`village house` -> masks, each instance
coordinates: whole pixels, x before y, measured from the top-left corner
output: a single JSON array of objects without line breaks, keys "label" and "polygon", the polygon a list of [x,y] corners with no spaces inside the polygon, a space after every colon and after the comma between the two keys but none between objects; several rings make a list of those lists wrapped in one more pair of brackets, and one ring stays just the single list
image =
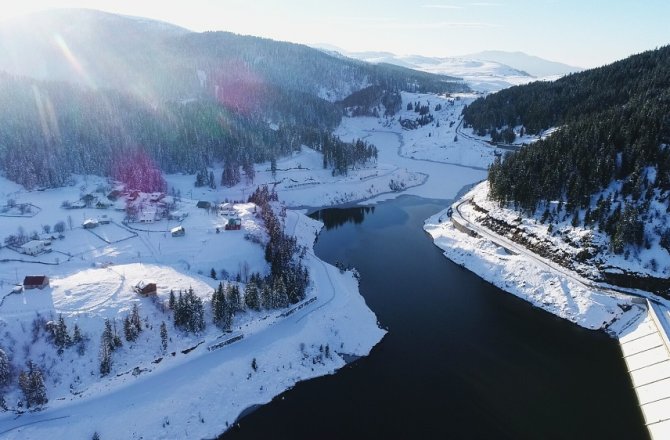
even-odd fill
[{"label": "village house", "polygon": [[184,227],[180,225],[171,229],[171,233],[172,237],[180,237],[185,235],[185,229]]},{"label": "village house", "polygon": [[143,223],[154,223],[156,219],[157,213],[157,211],[155,207],[151,206],[149,207],[145,207],[138,215],[138,222]]},{"label": "village house", "polygon": [[45,251],[46,243],[42,240],[32,240],[20,246],[20,252],[24,254],[34,256],[39,254]]},{"label": "village house", "polygon": [[84,221],[82,224],[83,228],[86,229],[92,229],[97,227],[99,223],[97,219],[90,218],[85,220]]},{"label": "village house", "polygon": [[49,278],[43,274],[39,276],[25,276],[23,283],[23,287],[25,290],[36,289],[42,289],[49,286]]},{"label": "village house", "polygon": [[240,230],[242,222],[241,223],[241,218],[237,217],[232,217],[234,218],[229,218],[227,223],[225,226],[225,230]]},{"label": "village house", "polygon": [[236,215],[236,212],[232,203],[222,203],[218,205],[218,210],[220,215],[226,217],[232,217]]},{"label": "village house", "polygon": [[157,295],[157,288],[156,284],[152,282],[141,281],[136,284],[134,288],[135,292],[143,296]]}]

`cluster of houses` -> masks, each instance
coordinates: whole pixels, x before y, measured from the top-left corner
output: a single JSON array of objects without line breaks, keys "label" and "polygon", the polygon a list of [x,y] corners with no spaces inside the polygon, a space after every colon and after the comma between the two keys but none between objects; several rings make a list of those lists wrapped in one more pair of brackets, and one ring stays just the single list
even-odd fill
[{"label": "cluster of houses", "polygon": [[[67,209],[81,209],[85,208],[110,209],[126,212],[128,221],[142,223],[152,223],[167,217],[180,221],[188,215],[174,210],[176,204],[174,198],[162,192],[144,193],[135,190],[125,191],[114,189],[106,195],[94,193],[85,194],[75,201],[65,201],[62,206]],[[98,225],[90,221],[84,228],[93,228]],[[97,224],[105,224],[99,220]]]}]

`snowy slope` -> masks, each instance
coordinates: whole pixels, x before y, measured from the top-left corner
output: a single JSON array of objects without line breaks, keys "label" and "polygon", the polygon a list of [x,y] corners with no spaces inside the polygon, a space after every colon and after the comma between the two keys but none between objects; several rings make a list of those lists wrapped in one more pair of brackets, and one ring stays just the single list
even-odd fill
[{"label": "snowy slope", "polygon": [[522,52],[513,52],[489,50],[468,55],[465,57],[492,61],[512,66],[538,78],[554,76],[562,76],[571,73],[576,73],[585,69],[582,68],[544,59],[539,57],[526,54]]}]

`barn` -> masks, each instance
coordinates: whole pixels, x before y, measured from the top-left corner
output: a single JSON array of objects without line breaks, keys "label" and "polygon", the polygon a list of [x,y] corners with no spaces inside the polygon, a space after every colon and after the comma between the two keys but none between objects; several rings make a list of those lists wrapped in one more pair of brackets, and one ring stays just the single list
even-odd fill
[{"label": "barn", "polygon": [[144,296],[157,295],[157,288],[156,284],[152,282],[140,281],[135,285],[134,290],[139,294]]},{"label": "barn", "polygon": [[49,286],[49,278],[45,275],[41,275],[37,276],[25,276],[23,283],[24,290],[35,289],[42,289]]}]

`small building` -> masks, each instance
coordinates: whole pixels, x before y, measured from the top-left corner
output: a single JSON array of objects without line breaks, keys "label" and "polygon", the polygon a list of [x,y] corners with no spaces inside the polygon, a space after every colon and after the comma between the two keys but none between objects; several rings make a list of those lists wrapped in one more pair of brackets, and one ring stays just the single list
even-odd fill
[{"label": "small building", "polygon": [[219,214],[222,216],[227,217],[232,217],[236,215],[236,212],[232,203],[221,203],[218,207]]},{"label": "small building", "polygon": [[90,219],[86,219],[82,224],[83,228],[86,229],[91,229],[96,228],[99,224],[98,220],[97,219],[89,218]]},{"label": "small building", "polygon": [[45,251],[45,242],[41,240],[32,240],[20,246],[20,252],[24,254],[34,256],[39,254]]},{"label": "small building", "polygon": [[157,211],[155,207],[145,207],[138,215],[138,222],[143,223],[154,223],[156,219],[157,213]]},{"label": "small building", "polygon": [[171,233],[172,237],[180,237],[185,235],[185,228],[181,225],[171,229]]},{"label": "small building", "polygon": [[157,295],[157,288],[156,284],[152,282],[141,281],[136,284],[134,288],[135,292],[141,295],[146,296]]},{"label": "small building", "polygon": [[235,217],[229,219],[227,224],[225,226],[225,230],[240,230],[241,228],[241,220],[239,217]]},{"label": "small building", "polygon": [[25,290],[34,289],[42,289],[49,286],[49,278],[45,275],[41,275],[37,276],[25,276],[23,283],[23,287]]},{"label": "small building", "polygon": [[211,207],[211,203],[207,201],[198,201],[196,207],[199,208],[204,209],[208,209]]}]

